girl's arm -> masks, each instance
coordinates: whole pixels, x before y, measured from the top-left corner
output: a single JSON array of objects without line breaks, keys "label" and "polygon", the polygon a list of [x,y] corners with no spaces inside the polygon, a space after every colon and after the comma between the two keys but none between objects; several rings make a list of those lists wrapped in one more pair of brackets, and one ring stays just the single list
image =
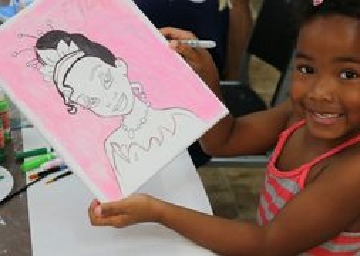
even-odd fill
[{"label": "girl's arm", "polygon": [[357,159],[353,158],[344,161],[348,163],[326,169],[317,179],[309,184],[299,195],[286,205],[280,213],[269,223],[262,227],[252,224],[210,216],[164,202],[158,200],[146,195],[134,195],[117,202],[105,203],[93,202],[89,209],[89,215],[93,225],[123,227],[142,222],[157,222],[170,228],[198,244],[222,255],[268,256],[296,255],[322,243],[336,236],[341,232],[351,228],[355,220],[357,220],[360,213],[360,173],[357,168],[360,164],[360,157],[358,153]]},{"label": "girl's arm", "polygon": [[279,135],[287,126],[290,122],[291,108],[292,108],[290,100],[287,101],[273,108],[263,111],[256,112],[236,118],[229,115],[224,118],[219,122],[215,126],[202,136],[200,142],[204,150],[209,154],[215,156],[230,156],[239,155],[262,154],[272,148],[276,143]]},{"label": "girl's arm", "polygon": [[[219,122],[202,137],[200,141],[204,150],[211,155],[216,156],[225,156],[245,154],[260,154],[265,152],[271,148],[275,143],[279,134],[288,124],[292,108],[289,100],[287,102],[267,111],[258,112],[235,119],[230,114]],[[184,44],[180,44],[178,40],[187,39],[197,39],[191,32],[168,27],[160,30],[164,36],[170,40],[170,46],[180,54],[209,87],[220,100],[223,101],[219,83],[219,76],[215,65],[208,51],[204,49],[192,48]]]},{"label": "girl's arm", "polygon": [[[89,214],[92,225],[97,226],[111,226],[121,228],[138,223],[149,222],[157,222],[175,231],[202,246],[223,255],[231,255],[238,251],[237,247],[247,247],[244,255],[267,255],[262,253],[262,248],[256,245],[261,244],[261,240],[258,240],[262,234],[262,228],[256,225],[243,223],[212,216],[201,213],[159,200],[147,195],[141,194],[136,194],[117,202],[105,203],[100,203],[94,200],[89,207]],[[251,252],[255,254],[248,254]]]}]

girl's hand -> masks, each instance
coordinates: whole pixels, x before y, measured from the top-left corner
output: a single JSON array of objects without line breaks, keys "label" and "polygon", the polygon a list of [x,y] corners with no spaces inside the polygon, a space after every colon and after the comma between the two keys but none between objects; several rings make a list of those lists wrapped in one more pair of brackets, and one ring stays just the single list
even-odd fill
[{"label": "girl's hand", "polygon": [[185,44],[181,44],[178,40],[188,40],[197,39],[195,35],[191,32],[175,28],[169,27],[166,27],[159,30],[169,41],[170,47],[180,54],[185,60],[202,79],[211,87],[218,86],[219,82],[219,78],[218,71],[214,62],[210,54],[206,49],[198,48],[193,48]]},{"label": "girl's hand", "polygon": [[142,194],[138,194],[136,195],[132,195],[122,200],[108,203],[101,203],[97,200],[93,200],[88,210],[88,212],[92,225],[97,226],[111,226],[121,228],[138,223],[147,222],[157,222],[160,218],[160,211],[159,206],[161,205],[161,201],[154,198],[150,196]]}]

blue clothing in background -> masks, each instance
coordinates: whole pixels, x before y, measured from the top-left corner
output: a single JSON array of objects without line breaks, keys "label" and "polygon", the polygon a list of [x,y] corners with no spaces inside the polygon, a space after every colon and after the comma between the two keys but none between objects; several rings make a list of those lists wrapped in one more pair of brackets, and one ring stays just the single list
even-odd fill
[{"label": "blue clothing in background", "polygon": [[191,31],[200,39],[214,40],[217,44],[217,47],[209,50],[220,72],[223,70],[226,55],[227,35],[229,14],[227,9],[219,12],[218,0],[133,0],[139,8],[157,28],[168,26],[175,27]]}]

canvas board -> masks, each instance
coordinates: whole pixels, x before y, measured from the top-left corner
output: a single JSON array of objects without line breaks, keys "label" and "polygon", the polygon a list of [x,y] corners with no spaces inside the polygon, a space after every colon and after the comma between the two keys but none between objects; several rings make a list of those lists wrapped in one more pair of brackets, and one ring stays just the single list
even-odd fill
[{"label": "canvas board", "polygon": [[227,114],[227,109],[223,105],[177,53],[169,48],[166,41],[150,22],[130,0],[38,0],[0,27],[0,83],[11,99],[42,133],[60,155],[96,196],[103,201],[118,199],[131,194],[223,117]]}]

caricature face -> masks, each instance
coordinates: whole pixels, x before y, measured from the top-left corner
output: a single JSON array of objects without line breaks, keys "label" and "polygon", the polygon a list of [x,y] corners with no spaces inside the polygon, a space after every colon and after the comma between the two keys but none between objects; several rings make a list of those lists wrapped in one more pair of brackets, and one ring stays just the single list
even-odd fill
[{"label": "caricature face", "polygon": [[130,83],[128,82],[126,65],[123,61],[118,60],[115,67],[112,66],[95,57],[85,57],[76,63],[70,71],[64,84],[72,88],[73,90],[71,100],[77,104],[93,112],[98,115],[108,117],[128,114],[132,109],[134,102],[134,98]]},{"label": "caricature face", "polygon": [[294,64],[293,80],[291,92],[291,97],[296,108],[302,112],[307,121],[307,127],[311,134],[318,138],[331,139],[342,138],[352,136],[360,130],[360,21],[355,19],[346,17],[332,15],[334,16],[319,17],[309,21],[302,27],[299,36]]}]

